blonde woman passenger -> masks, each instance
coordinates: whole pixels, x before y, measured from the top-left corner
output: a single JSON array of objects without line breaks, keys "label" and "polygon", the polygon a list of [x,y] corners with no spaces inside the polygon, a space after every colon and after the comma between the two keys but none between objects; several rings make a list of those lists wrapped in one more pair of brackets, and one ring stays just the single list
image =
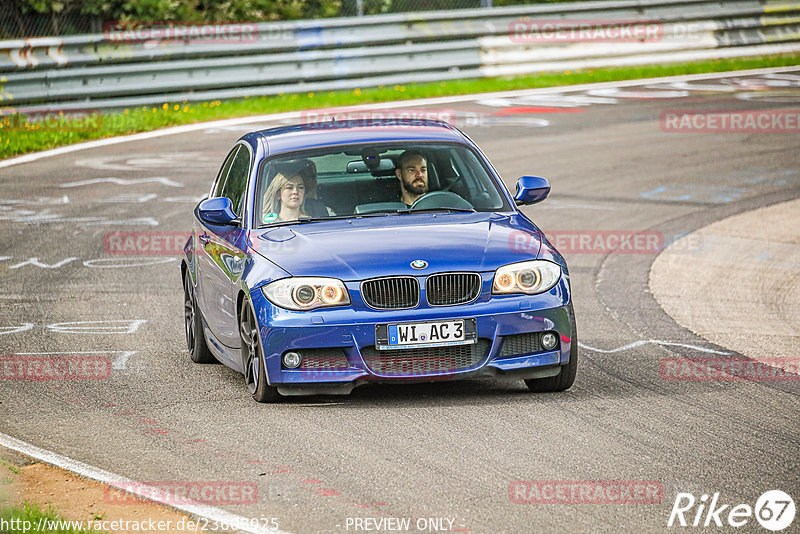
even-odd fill
[{"label": "blonde woman passenger", "polygon": [[305,205],[306,195],[306,184],[300,169],[299,168],[279,170],[270,183],[264,196],[262,219],[264,223],[280,221],[289,221],[308,216]]}]

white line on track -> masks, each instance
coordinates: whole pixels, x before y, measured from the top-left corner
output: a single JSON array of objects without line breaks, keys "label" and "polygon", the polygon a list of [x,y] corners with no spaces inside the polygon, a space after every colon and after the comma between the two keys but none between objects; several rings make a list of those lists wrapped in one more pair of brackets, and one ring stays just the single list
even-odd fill
[{"label": "white line on track", "polygon": [[97,354],[99,355],[118,354],[112,361],[112,370],[127,370],[127,362],[131,356],[135,355],[137,351],[111,351],[78,351],[56,352],[18,352],[14,355],[27,356],[72,355],[82,355]]},{"label": "white line on track", "polygon": [[[249,519],[216,507],[201,505],[178,505],[163,501],[156,498],[159,492],[156,488],[142,484],[116,474],[30,444],[0,432],[0,445],[40,461],[75,473],[79,475],[102,483],[111,485],[123,483],[126,492],[167,506],[194,516],[207,519],[211,523],[234,525],[245,525],[249,523]],[[289,534],[284,531],[273,530],[264,528],[247,528],[233,529],[233,530],[255,534]]]},{"label": "white line on track", "polygon": [[166,186],[175,187],[184,187],[183,183],[173,181],[165,177],[154,177],[138,179],[122,179],[114,177],[107,177],[105,178],[91,179],[63,184],[60,185],[61,188],[78,187],[88,185],[93,185],[101,183],[111,183],[119,185],[133,185],[145,183],[160,183]]},{"label": "white line on track", "polygon": [[579,342],[579,347],[591,351],[606,354],[616,353],[642,346],[650,343],[663,346],[674,346],[687,348],[699,351],[700,352],[724,355],[728,355],[732,354],[731,352],[719,351],[696,345],[656,340],[640,340],[612,349],[601,349]]},{"label": "white line on track", "polygon": [[[681,82],[787,72],[799,70],[797,66],[771,68],[674,76],[667,77],[584,84],[467,95],[463,95],[361,105],[346,107],[337,107],[333,109],[344,111],[374,110],[391,108],[399,106],[407,107],[454,103],[492,98],[508,98],[532,95],[539,95],[635,86],[659,83]],[[296,111],[231,119],[172,127],[154,131],[81,143],[16,157],[0,161],[0,168],[32,162],[41,159],[88,149],[141,140],[202,130],[209,128],[219,128],[256,122],[275,121],[298,118],[310,110]]]}]

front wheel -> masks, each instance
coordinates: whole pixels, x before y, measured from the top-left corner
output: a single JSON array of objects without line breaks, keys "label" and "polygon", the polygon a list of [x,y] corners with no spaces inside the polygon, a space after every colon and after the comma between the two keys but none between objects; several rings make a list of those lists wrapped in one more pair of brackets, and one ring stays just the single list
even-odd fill
[{"label": "front wheel", "polygon": [[244,298],[240,312],[240,334],[242,346],[242,357],[244,369],[245,383],[248,391],[254,400],[260,403],[278,402],[282,398],[275,388],[268,384],[258,326],[248,300]]},{"label": "front wheel", "polygon": [[567,309],[572,336],[570,350],[570,358],[568,363],[561,366],[561,370],[558,375],[551,377],[525,380],[525,383],[531,392],[555,392],[567,390],[573,385],[576,376],[578,357],[578,340],[576,330],[576,323],[572,304],[571,301]]}]

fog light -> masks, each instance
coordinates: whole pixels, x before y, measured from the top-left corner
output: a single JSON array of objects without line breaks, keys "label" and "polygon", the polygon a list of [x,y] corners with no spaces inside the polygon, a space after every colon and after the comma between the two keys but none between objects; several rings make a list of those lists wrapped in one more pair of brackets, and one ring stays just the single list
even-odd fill
[{"label": "fog light", "polygon": [[547,332],[542,335],[541,340],[542,347],[546,350],[549,351],[555,348],[558,342],[558,338],[553,332]]},{"label": "fog light", "polygon": [[286,352],[283,357],[283,363],[286,368],[293,369],[299,367],[302,361],[302,358],[300,354],[296,352]]}]

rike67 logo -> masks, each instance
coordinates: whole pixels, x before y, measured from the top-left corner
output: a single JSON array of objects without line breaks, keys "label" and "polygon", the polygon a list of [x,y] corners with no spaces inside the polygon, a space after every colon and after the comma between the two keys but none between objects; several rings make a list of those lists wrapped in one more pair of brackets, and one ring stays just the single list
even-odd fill
[{"label": "rike67 logo", "polygon": [[771,490],[762,494],[756,501],[754,506],[745,503],[734,505],[720,501],[720,493],[715,493],[711,496],[704,494],[698,499],[692,493],[678,493],[672,508],[668,521],[667,526],[698,527],[702,528],[727,526],[737,528],[748,524],[754,518],[765,529],[776,532],[784,530],[791,525],[795,517],[796,509],[795,504],[791,496],[780,490]]}]

